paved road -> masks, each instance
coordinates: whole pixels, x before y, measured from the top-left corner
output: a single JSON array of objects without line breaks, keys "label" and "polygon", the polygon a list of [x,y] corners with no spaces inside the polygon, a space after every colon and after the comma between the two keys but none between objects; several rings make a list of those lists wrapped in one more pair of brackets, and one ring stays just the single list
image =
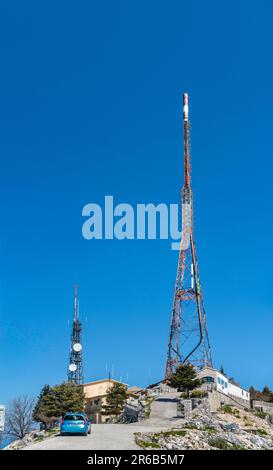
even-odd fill
[{"label": "paved road", "polygon": [[58,436],[29,446],[24,449],[28,450],[124,450],[132,450],[139,449],[135,442],[134,433],[139,432],[144,432],[165,430],[175,426],[181,420],[176,418],[176,405],[175,396],[166,395],[162,396],[152,403],[150,419],[138,423],[126,424],[102,424],[92,425],[92,433],[88,436]]}]

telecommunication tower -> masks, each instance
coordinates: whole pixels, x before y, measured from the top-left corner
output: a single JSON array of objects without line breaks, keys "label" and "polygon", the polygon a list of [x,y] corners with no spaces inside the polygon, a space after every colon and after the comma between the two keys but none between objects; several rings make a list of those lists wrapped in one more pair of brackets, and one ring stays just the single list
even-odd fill
[{"label": "telecommunication tower", "polygon": [[73,325],[73,329],[71,337],[71,342],[69,358],[68,375],[68,381],[77,384],[83,384],[83,366],[82,343],[82,325],[79,319],[79,309],[78,290],[78,286],[74,286],[74,310]]},{"label": "telecommunication tower", "polygon": [[188,94],[183,94],[183,121],[184,143],[184,184],[181,192],[182,214],[182,232],[178,263],[172,312],[165,375],[167,377],[174,373],[178,365],[187,362],[191,362],[198,370],[207,365],[212,366],[211,352],[206,321],[206,316],[204,306],[195,246],[193,232],[193,202],[191,184],[190,139],[190,132]]}]

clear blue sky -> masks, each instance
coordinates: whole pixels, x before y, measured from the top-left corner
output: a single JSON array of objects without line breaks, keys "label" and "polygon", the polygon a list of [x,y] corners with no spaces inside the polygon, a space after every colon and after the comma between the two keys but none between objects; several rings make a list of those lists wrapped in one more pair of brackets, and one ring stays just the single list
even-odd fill
[{"label": "clear blue sky", "polygon": [[273,8],[271,1],[202,1],[74,2],[66,0],[54,2],[2,2],[0,9],[0,146],[1,158],[0,189],[1,193],[0,276],[1,350],[0,403],[22,393],[36,395],[45,383],[56,384],[66,378],[70,331],[67,325],[73,314],[73,283],[79,283],[80,307],[84,329],[84,369],[86,381],[106,376],[106,364],[114,364],[115,376],[135,385],[143,385],[161,378],[164,368],[178,252],[170,251],[170,241],[85,241],[81,234],[83,204],[90,202],[103,203],[105,193],[114,195],[116,203],[178,203],[182,179],[181,93],[189,91],[191,103],[193,188],[195,193],[195,235],[215,367],[222,365],[245,386],[273,386],[272,204],[273,46],[272,18]]}]

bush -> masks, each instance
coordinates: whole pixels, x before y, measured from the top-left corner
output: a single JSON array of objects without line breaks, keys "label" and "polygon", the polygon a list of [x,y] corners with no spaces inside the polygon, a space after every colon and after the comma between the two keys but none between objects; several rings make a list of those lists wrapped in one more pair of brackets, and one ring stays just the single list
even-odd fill
[{"label": "bush", "polygon": [[229,405],[224,405],[222,408],[222,410],[225,412],[223,413],[233,414],[233,410],[231,406]]},{"label": "bush", "polygon": [[206,391],[199,390],[195,390],[193,391],[192,391],[190,395],[192,399],[193,398],[201,398],[206,397],[208,396],[208,392]]},{"label": "bush", "polygon": [[141,439],[141,433],[135,433],[135,441],[137,445],[144,449],[149,448],[160,448],[160,446],[158,442],[158,438],[159,434],[156,434],[149,436],[148,440]]},{"label": "bush", "polygon": [[177,430],[173,429],[173,430],[162,433],[162,435],[167,436],[177,436],[184,437],[186,435],[186,431],[184,430]]},{"label": "bush", "polygon": [[146,412],[145,414],[146,418],[149,418],[151,413],[151,403],[153,402],[154,398],[148,398],[146,401]]},{"label": "bush", "polygon": [[209,439],[209,443],[211,446],[221,450],[243,450],[243,447],[239,445],[230,443],[224,439],[217,437]]}]

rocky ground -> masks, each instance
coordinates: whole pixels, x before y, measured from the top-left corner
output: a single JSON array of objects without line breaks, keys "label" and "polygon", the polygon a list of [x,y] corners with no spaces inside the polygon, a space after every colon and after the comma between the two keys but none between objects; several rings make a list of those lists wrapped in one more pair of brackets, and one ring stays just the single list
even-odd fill
[{"label": "rocky ground", "polygon": [[20,441],[15,441],[8,446],[7,450],[25,449],[34,450],[72,449],[89,450],[151,449],[176,450],[206,450],[225,449],[234,450],[249,449],[262,450],[266,449],[273,450],[273,425],[263,416],[250,410],[246,411],[227,406],[216,413],[209,415],[204,414],[188,420],[177,417],[177,409],[176,396],[167,395],[156,398],[151,404],[151,413],[144,421],[128,424],[107,424],[93,425],[91,435],[85,436],[60,436],[58,428],[50,431],[33,431]]},{"label": "rocky ground", "polygon": [[16,440],[11,443],[6,447],[5,446],[5,450],[19,450],[24,448],[29,445],[36,443],[38,443],[44,440],[55,436],[59,433],[59,429],[55,429],[57,428],[47,431],[32,431],[26,435],[23,439],[19,440]]},{"label": "rocky ground", "polygon": [[191,450],[213,450],[217,449],[226,450],[240,450],[244,449],[253,450],[273,450],[273,426],[265,420],[256,415],[252,412],[248,411],[239,410],[235,408],[227,407],[227,412],[220,411],[209,416],[199,416],[194,419],[186,420],[178,427],[159,433],[137,433],[135,436],[136,442],[140,447],[149,449],[150,448],[168,450],[188,449]]}]

